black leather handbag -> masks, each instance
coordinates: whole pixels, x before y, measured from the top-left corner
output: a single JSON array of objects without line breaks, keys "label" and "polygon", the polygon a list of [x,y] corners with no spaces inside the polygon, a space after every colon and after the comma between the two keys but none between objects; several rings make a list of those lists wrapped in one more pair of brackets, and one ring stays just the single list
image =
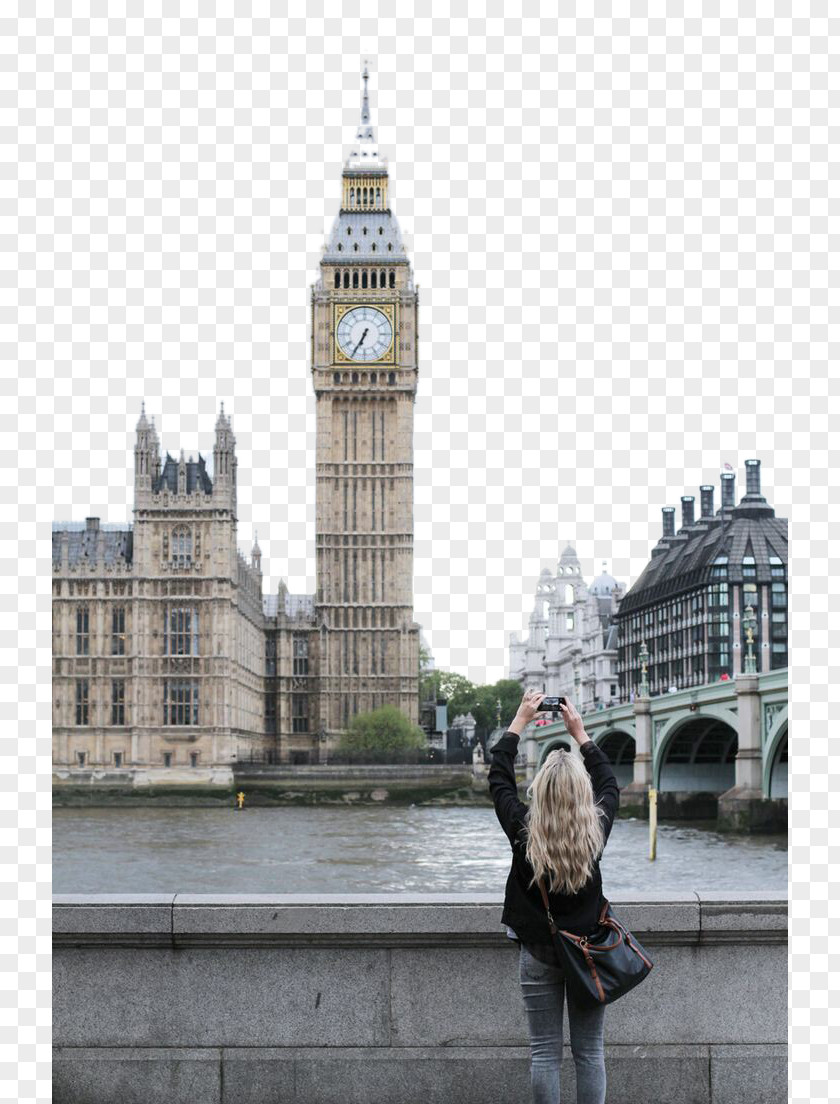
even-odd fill
[{"label": "black leather handbag", "polygon": [[603,904],[596,931],[587,936],[580,936],[559,928],[551,913],[545,885],[540,881],[539,886],[545,907],[554,946],[568,986],[580,1004],[601,1005],[613,1002],[644,980],[654,966],[651,958],[642,946],[614,914],[608,900]]}]

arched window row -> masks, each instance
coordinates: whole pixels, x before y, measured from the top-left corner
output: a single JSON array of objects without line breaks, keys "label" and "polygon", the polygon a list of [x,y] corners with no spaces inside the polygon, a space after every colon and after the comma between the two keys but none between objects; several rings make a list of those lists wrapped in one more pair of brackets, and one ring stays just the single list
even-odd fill
[{"label": "arched window row", "polygon": [[[386,372],[373,372],[369,373],[365,372],[342,372],[336,371],[333,378],[334,384],[349,383],[357,383],[377,385],[386,383]],[[396,374],[393,370],[387,373],[387,383],[391,385],[395,384],[396,380]]]},{"label": "arched window row", "polygon": [[334,281],[334,289],[359,289],[376,289],[395,288],[395,270],[375,269],[356,269],[348,270],[335,270]]},{"label": "arched window row", "polygon": [[364,186],[358,188],[350,187],[349,192],[349,203],[350,207],[369,207],[382,208],[382,191],[380,187],[370,187]]}]

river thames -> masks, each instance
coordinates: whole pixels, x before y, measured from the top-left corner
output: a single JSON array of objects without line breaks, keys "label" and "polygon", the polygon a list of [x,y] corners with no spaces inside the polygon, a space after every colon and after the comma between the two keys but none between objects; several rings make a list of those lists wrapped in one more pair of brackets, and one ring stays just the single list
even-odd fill
[{"label": "river thames", "polygon": [[[311,807],[232,809],[176,808],[162,809],[53,809],[53,893],[268,893],[503,892],[512,851],[492,808],[403,806]],[[787,886],[787,837],[717,833],[712,825],[667,823],[659,825],[656,861],[649,860],[649,827],[647,821],[616,818],[601,864],[604,893],[625,896],[634,892],[786,890]]]}]

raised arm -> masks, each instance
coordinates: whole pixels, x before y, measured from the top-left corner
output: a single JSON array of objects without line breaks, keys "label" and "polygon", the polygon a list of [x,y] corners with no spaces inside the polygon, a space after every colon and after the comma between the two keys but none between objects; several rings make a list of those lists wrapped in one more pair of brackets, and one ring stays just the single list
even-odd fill
[{"label": "raised arm", "polygon": [[585,731],[583,720],[573,704],[568,702],[561,706],[561,710],[567,730],[579,745],[584,764],[590,776],[596,804],[601,806],[607,815],[603,818],[604,844],[606,844],[619,803],[619,790],[616,778],[607,756],[591,739]]},{"label": "raised arm", "polygon": [[493,747],[490,754],[491,761],[488,773],[488,783],[497,817],[512,846],[516,845],[518,833],[524,825],[524,819],[528,806],[519,799],[517,790],[514,763],[519,741],[519,734],[509,729]]}]

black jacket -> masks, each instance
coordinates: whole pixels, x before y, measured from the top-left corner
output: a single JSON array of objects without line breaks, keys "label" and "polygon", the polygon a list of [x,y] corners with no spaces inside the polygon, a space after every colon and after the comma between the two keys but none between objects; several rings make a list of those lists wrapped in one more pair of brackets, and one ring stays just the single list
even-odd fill
[{"label": "black jacket", "polygon": [[[551,962],[554,958],[548,922],[538,885],[527,886],[535,871],[525,856],[526,833],[521,833],[528,807],[520,799],[517,791],[514,764],[519,741],[519,734],[507,730],[492,749],[488,781],[497,816],[512,846],[512,863],[506,884],[504,906],[500,922],[512,928],[522,943],[538,957]],[[596,928],[600,909],[604,901],[600,870],[602,850],[597,857],[589,880],[576,894],[548,893],[550,908],[559,926],[576,934],[587,935]],[[606,754],[591,740],[580,746],[583,760],[592,782],[596,804],[603,808],[604,846],[609,836],[619,801],[619,790],[615,776]]]}]

